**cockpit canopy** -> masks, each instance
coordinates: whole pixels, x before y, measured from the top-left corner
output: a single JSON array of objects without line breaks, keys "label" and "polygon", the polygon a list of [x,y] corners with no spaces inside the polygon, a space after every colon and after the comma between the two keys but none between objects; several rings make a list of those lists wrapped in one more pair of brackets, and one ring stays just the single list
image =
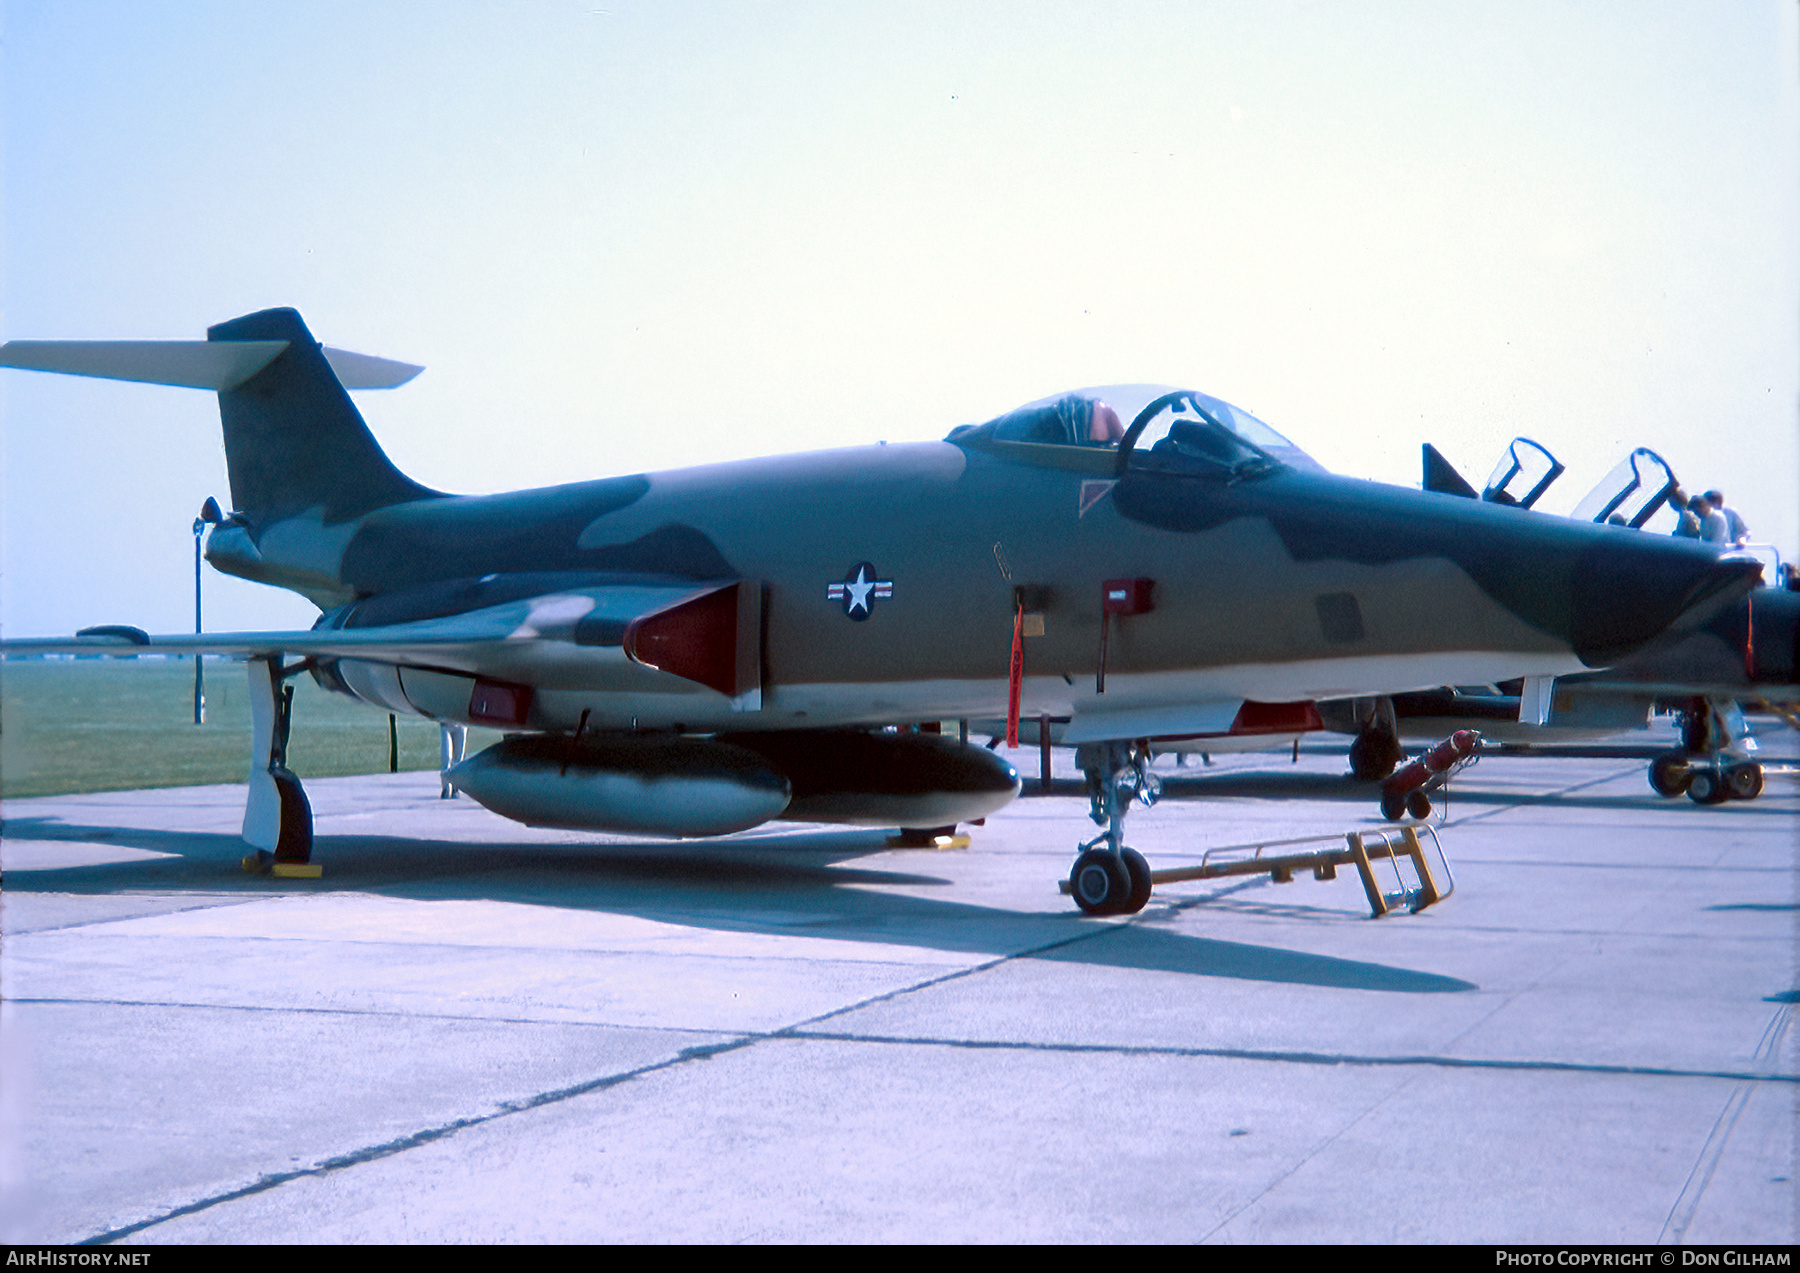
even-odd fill
[{"label": "cockpit canopy", "polygon": [[947,440],[1056,466],[1120,473],[1132,469],[1210,473],[1236,480],[1260,476],[1285,466],[1320,473],[1326,471],[1296,445],[1244,410],[1200,392],[1153,385],[1121,385],[1082,389],[1029,403],[984,424],[963,426],[951,432]]},{"label": "cockpit canopy", "polygon": [[1124,436],[1125,426],[1115,408],[1093,391],[1076,391],[1024,405],[978,428],[991,429],[993,437],[1003,440],[1057,445],[1116,446]]}]

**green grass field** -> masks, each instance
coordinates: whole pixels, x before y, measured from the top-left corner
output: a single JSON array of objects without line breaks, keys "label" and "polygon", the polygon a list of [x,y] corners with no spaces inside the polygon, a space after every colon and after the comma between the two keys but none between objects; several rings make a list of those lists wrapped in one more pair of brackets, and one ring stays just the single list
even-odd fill
[{"label": "green grass field", "polygon": [[[0,798],[245,781],[250,740],[247,675],[242,663],[209,659],[204,664],[208,723],[197,727],[192,720],[193,661],[158,658],[10,659],[0,663]],[[388,714],[325,690],[305,675],[294,678],[295,700],[288,764],[302,778],[386,772],[389,766]],[[434,721],[403,715],[398,719],[399,767],[404,770],[436,770],[440,731]],[[494,731],[470,730],[470,754],[500,737]]]}]

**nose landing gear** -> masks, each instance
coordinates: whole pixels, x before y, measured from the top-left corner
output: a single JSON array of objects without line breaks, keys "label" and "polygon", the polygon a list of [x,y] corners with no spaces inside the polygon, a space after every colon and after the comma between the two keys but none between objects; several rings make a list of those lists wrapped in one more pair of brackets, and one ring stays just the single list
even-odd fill
[{"label": "nose landing gear", "polygon": [[1070,891],[1083,913],[1097,916],[1138,913],[1147,903],[1152,893],[1151,869],[1142,854],[1123,843],[1123,821],[1133,799],[1147,807],[1154,805],[1161,795],[1161,782],[1149,769],[1149,748],[1138,744],[1112,742],[1078,747],[1076,761],[1086,775],[1092,821],[1108,829],[1099,837],[1079,845],[1069,881]]}]

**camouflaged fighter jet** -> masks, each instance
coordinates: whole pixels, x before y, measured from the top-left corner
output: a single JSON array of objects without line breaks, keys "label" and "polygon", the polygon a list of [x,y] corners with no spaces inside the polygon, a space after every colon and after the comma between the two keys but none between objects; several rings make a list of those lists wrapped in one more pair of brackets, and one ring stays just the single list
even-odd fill
[{"label": "camouflaged fighter jet", "polygon": [[1139,910],[1151,892],[1148,865],[1123,839],[1140,737],[1223,731],[1266,706],[1572,671],[1609,664],[1672,630],[1693,626],[1752,587],[1758,569],[1687,544],[1333,476],[1258,419],[1203,392],[1136,386],[1063,394],[925,444],[885,445],[719,464],[497,495],[453,496],[415,484],[386,459],[343,387],[399,383],[414,369],[320,347],[294,311],[277,308],[212,327],[205,342],[102,344],[15,342],[0,349],[0,365],[217,389],[234,510],[210,529],[205,555],[218,570],[301,592],[324,611],[312,631],[149,637],[134,629],[97,629],[71,643],[9,642],[11,651],[82,647],[233,654],[249,661],[255,729],[244,837],[282,863],[305,862],[312,838],[305,794],[282,762],[288,726],[282,681],[300,672],[383,709],[506,730],[507,738],[452,770],[455,784],[490,809],[526,823],[674,836],[720,835],[779,818],[929,829],[978,819],[1006,804],[1020,788],[1014,770],[991,751],[914,727],[972,717],[1069,716],[1066,740],[1086,749],[1103,835],[1079,847],[1071,891],[1090,914]]}]

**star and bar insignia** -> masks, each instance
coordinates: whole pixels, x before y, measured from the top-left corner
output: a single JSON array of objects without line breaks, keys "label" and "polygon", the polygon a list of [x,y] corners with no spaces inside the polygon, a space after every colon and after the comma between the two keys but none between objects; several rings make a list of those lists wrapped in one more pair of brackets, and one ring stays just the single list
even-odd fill
[{"label": "star and bar insignia", "polygon": [[874,600],[891,598],[893,594],[893,581],[876,578],[878,573],[871,563],[864,561],[854,567],[842,582],[828,585],[828,599],[843,602],[845,614],[854,621],[864,621],[871,617]]}]

